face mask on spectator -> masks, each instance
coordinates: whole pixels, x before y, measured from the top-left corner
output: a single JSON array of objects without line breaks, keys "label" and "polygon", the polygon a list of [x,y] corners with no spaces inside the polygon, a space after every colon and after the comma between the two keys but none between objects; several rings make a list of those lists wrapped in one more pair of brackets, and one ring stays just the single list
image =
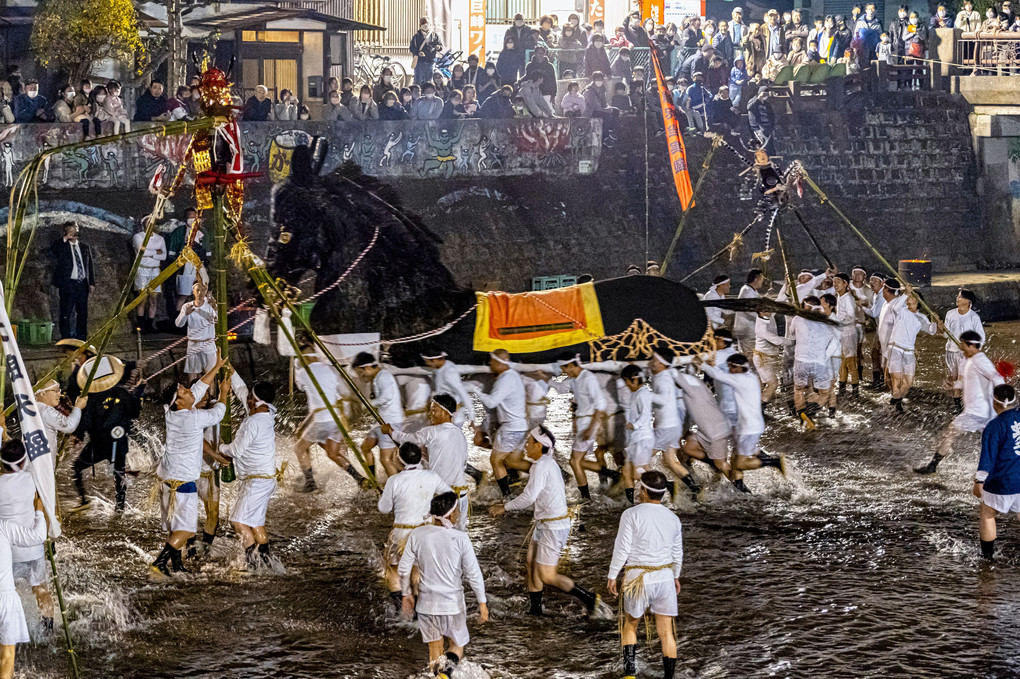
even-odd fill
[{"label": "face mask on spectator", "polygon": [[709,26],[704,31],[704,33],[708,36],[710,36],[714,34],[715,30],[713,27]]},{"label": "face mask on spectator", "polygon": [[964,7],[965,11],[970,12],[972,11],[973,7],[970,3],[968,3],[964,5]]},{"label": "face mask on spectator", "polygon": [[73,90],[67,90],[65,93],[65,99],[69,100],[73,100],[73,99],[75,95],[75,91]]},{"label": "face mask on spectator", "polygon": [[191,227],[192,226],[193,226],[196,220],[195,217],[189,217],[186,221],[187,226]]},{"label": "face mask on spectator", "polygon": [[487,68],[486,71],[487,74],[491,76],[495,74],[495,69],[493,68]]},{"label": "face mask on spectator", "polygon": [[29,98],[34,98],[38,95],[38,91],[31,89],[26,90],[26,91]]},{"label": "face mask on spectator", "polygon": [[946,10],[942,9],[943,10],[938,10],[938,15],[940,18],[944,18],[946,15]]},{"label": "face mask on spectator", "polygon": [[598,79],[594,81],[594,83],[597,87],[601,87],[602,86],[604,81],[600,79]]},{"label": "face mask on spectator", "polygon": [[907,17],[907,13],[904,11],[900,11],[898,14],[899,18],[902,19],[906,18]]},{"label": "face mask on spectator", "polygon": [[89,95],[91,92],[91,86],[85,86],[81,89],[85,95]]},{"label": "face mask on spectator", "polygon": [[392,80],[392,76],[387,75],[383,75],[383,82],[387,84],[389,84]]},{"label": "face mask on spectator", "polygon": [[302,113],[299,115],[299,119],[304,120],[309,120],[310,116],[306,113]]},{"label": "face mask on spectator", "polygon": [[515,20],[514,23],[515,26],[520,27],[524,25],[524,21],[522,20]]},{"label": "face mask on spectator", "polygon": [[911,17],[910,20],[910,24],[912,25],[916,25],[918,22],[918,18],[916,17]]}]

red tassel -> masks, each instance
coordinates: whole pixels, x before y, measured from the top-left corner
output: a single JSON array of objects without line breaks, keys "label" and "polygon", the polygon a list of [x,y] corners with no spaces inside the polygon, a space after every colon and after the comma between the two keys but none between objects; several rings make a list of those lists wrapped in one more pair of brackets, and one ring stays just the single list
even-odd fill
[{"label": "red tassel", "polygon": [[1016,371],[1016,364],[1008,361],[1003,360],[996,363],[996,371],[1005,379],[1009,379],[1013,377]]}]

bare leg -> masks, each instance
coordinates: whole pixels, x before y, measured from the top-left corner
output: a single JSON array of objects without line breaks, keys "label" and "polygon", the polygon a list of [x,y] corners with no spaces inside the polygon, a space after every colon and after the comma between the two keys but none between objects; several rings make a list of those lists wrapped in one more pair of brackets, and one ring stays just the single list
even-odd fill
[{"label": "bare leg", "polygon": [[173,548],[179,550],[183,548],[189,538],[193,537],[196,533],[185,531],[173,531],[167,541]]},{"label": "bare leg", "polygon": [[980,539],[984,541],[991,541],[996,539],[997,535],[997,529],[996,522],[997,512],[993,509],[982,502],[980,506],[979,531]]},{"label": "bare leg", "polygon": [[310,451],[312,443],[301,437],[294,446],[294,452],[298,462],[302,470],[311,470],[312,466],[312,459]]},{"label": "bare leg", "polygon": [[400,470],[397,460],[397,448],[388,448],[384,449],[380,448],[380,461],[388,476],[396,475]]},{"label": "bare leg", "polygon": [[557,588],[564,592],[569,592],[574,588],[575,584],[573,580],[559,573],[556,566],[552,566],[534,563],[535,577],[542,583]]},{"label": "bare leg", "polygon": [[328,440],[322,445],[328,457],[341,468],[345,469],[352,464],[345,455],[347,448],[346,444],[342,441]]},{"label": "bare leg", "polygon": [[671,616],[655,614],[655,621],[657,633],[661,643],[662,655],[668,658],[677,658],[677,653],[673,619]]},{"label": "bare leg", "polygon": [[588,471],[598,472],[603,466],[597,462],[592,460],[585,459],[586,451],[571,451],[570,464],[571,468],[575,476],[578,486],[586,486],[588,483],[586,473]]},{"label": "bare leg", "polygon": [[250,546],[256,543],[256,539],[251,528],[243,524],[235,522],[231,522],[231,525],[237,534],[242,547],[242,548],[246,549]]},{"label": "bare leg", "polygon": [[536,549],[536,545],[534,541],[530,541],[526,557],[527,586],[529,592],[540,592],[543,588],[543,582],[538,573],[537,564],[534,563]]},{"label": "bare leg", "polygon": [[631,618],[630,613],[624,613],[625,618],[623,624],[621,636],[621,646],[635,645],[637,641],[637,632],[641,618]]},{"label": "bare leg", "polygon": [[15,645],[5,645],[0,648],[0,679],[12,679],[14,671],[15,657]]},{"label": "bare leg", "polygon": [[428,643],[429,661],[430,668],[434,668],[439,660],[444,656],[444,639]]}]

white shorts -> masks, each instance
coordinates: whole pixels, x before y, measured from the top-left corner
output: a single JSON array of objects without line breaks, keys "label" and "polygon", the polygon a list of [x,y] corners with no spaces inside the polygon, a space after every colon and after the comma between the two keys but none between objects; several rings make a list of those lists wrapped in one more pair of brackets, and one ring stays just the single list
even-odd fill
[{"label": "white shorts", "polygon": [[[379,450],[390,449],[397,449],[398,445],[391,439],[389,435],[383,434],[380,427],[376,425],[370,432],[370,436],[376,439]],[[403,431],[403,422],[398,423],[388,423],[397,431]]]},{"label": "white shorts", "polygon": [[463,647],[467,645],[470,639],[466,621],[466,613],[463,612],[455,615],[434,615],[418,613],[419,628],[424,642],[429,643],[448,638],[457,646]]},{"label": "white shorts", "polygon": [[793,374],[794,385],[801,388],[811,386],[817,389],[825,390],[830,388],[833,378],[829,362],[819,363],[809,363],[794,361]]},{"label": "white shorts", "polygon": [[892,346],[889,351],[888,369],[890,373],[902,374],[910,376],[914,376],[916,369],[916,358],[913,352],[903,350],[898,347]]},{"label": "white shorts", "polygon": [[959,351],[946,351],[945,358],[945,362],[947,369],[947,374],[955,380],[959,378],[960,372],[960,366],[963,360],[963,354]]},{"label": "white shorts", "polygon": [[669,449],[679,449],[683,430],[683,426],[667,427],[654,429],[654,439],[653,450],[665,451]]},{"label": "white shorts", "polygon": [[22,604],[19,595],[14,591],[0,593],[0,645],[11,646],[16,644],[29,642],[30,638]]},{"label": "white shorts", "polygon": [[782,355],[770,355],[755,351],[753,355],[753,362],[760,379],[763,384],[778,381],[782,368]]},{"label": "white shorts", "polygon": [[323,444],[328,441],[343,441],[343,437],[334,420],[330,419],[327,421],[317,421],[313,420],[303,427],[299,437],[311,443]]},{"label": "white shorts", "polygon": [[500,427],[496,433],[493,443],[493,450],[497,450],[501,452],[517,452],[523,450],[528,435],[527,431],[508,430],[504,427]]},{"label": "white shorts", "polygon": [[586,454],[594,451],[596,446],[596,438],[588,439],[583,438],[585,433],[591,425],[592,417],[588,416],[585,417],[579,417],[575,419],[575,436],[572,447],[572,452],[582,452]]},{"label": "white shorts", "polygon": [[264,526],[269,501],[275,491],[277,483],[275,478],[247,478],[240,481],[240,491],[233,504],[229,517],[230,522],[252,527]]},{"label": "white shorts", "polygon": [[[148,267],[140,266],[136,272],[134,284],[136,291],[140,291],[159,275],[160,271],[159,267]],[[157,287],[152,293],[157,294],[161,291]]]},{"label": "white shorts", "polygon": [[1020,494],[998,495],[982,489],[981,496],[982,503],[1000,513],[1020,513]]},{"label": "white shorts", "polygon": [[21,579],[26,580],[31,587],[35,587],[45,584],[48,580],[49,573],[48,564],[44,556],[31,561],[15,562],[12,565],[13,576],[15,580]]},{"label": "white shorts", "polygon": [[[196,533],[198,526],[198,497],[197,492],[188,492],[172,491],[165,483],[161,483],[160,491],[161,497],[161,522],[162,530],[170,532],[176,532],[180,531],[192,533]],[[175,498],[172,516],[169,514],[170,502],[171,497]]]},{"label": "white shorts", "polygon": [[210,370],[216,363],[216,346],[214,341],[209,340],[194,344],[189,341],[184,364],[184,372],[188,374],[204,374]]},{"label": "white shorts", "polygon": [[677,596],[674,579],[664,581],[648,583],[643,583],[642,591],[636,596],[624,596],[623,602],[626,613],[632,618],[640,618],[649,610],[654,614],[671,616],[675,617],[678,612]]},{"label": "white shorts", "polygon": [[857,354],[857,348],[860,341],[860,336],[856,325],[852,327],[842,328],[840,338],[841,358],[855,358]]},{"label": "white shorts", "polygon": [[736,435],[736,447],[738,456],[751,457],[758,453],[761,434],[752,434],[748,435]]},{"label": "white shorts", "polygon": [[725,438],[713,440],[709,440],[699,432],[695,432],[695,438],[710,460],[715,460],[726,459],[729,452],[729,439]]},{"label": "white shorts", "polygon": [[955,430],[962,433],[982,432],[990,419],[964,412],[956,416],[952,421],[950,426],[951,430]]},{"label": "white shorts", "polygon": [[213,471],[209,470],[203,469],[202,474],[196,484],[198,492],[197,493],[200,500],[204,503],[218,503],[220,496],[220,486],[213,481]]},{"label": "white shorts", "polygon": [[631,463],[636,470],[644,469],[650,465],[653,452],[654,439],[646,435],[629,442],[625,449],[626,460]]},{"label": "white shorts", "polygon": [[542,565],[555,566],[559,564],[561,554],[567,543],[570,533],[570,527],[566,526],[562,528],[548,528],[540,523],[535,529],[532,536],[532,542],[535,546],[535,562]]}]

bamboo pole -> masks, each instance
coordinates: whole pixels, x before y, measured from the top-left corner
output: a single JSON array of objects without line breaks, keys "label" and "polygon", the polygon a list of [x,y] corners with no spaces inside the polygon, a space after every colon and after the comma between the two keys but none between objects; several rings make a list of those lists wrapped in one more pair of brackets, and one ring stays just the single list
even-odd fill
[{"label": "bamboo pole", "polygon": [[[226,226],[223,202],[223,187],[215,186],[213,192],[212,222],[213,230],[213,282],[216,287],[216,304],[217,308],[216,331],[216,343],[221,355],[229,360],[229,336],[227,292],[226,239]],[[232,439],[231,409],[228,407],[219,428],[221,441],[229,444]],[[228,483],[235,480],[236,476],[233,461],[221,471],[221,480]]]},{"label": "bamboo pole", "polygon": [[47,558],[51,566],[54,588],[57,598],[61,616],[62,626],[69,655],[72,671],[75,679],[80,679],[80,671],[77,662],[77,655],[75,651],[68,624],[64,599],[55,560],[55,555],[53,541],[48,539],[45,544],[45,549]]},{"label": "bamboo pole", "polygon": [[675,249],[678,244],[681,234],[691,211],[695,203],[695,199],[699,192],[707,176],[708,169],[714,154],[717,149],[721,144],[721,136],[717,135],[713,138],[713,142],[703,162],[696,184],[692,193],[690,204],[684,207],[682,216],[675,232],[674,236],[661,265],[661,275],[665,277],[667,268],[674,254]]}]

